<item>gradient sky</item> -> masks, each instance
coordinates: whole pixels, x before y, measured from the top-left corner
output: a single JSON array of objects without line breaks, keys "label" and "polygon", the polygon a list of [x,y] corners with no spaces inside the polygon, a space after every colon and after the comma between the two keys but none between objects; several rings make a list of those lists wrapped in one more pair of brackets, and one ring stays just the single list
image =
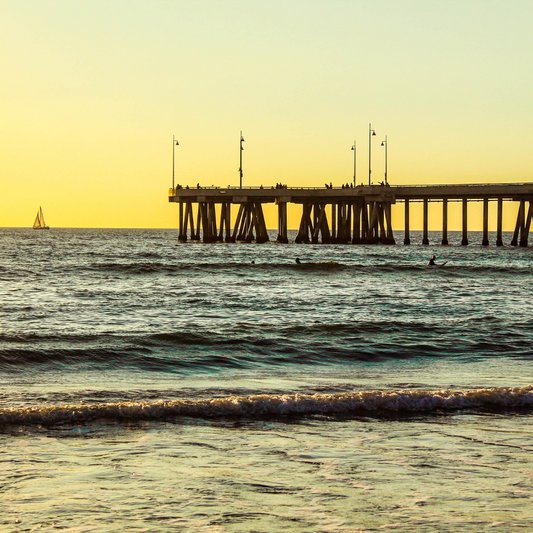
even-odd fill
[{"label": "gradient sky", "polygon": [[244,185],[271,185],[281,181],[291,186],[321,186],[325,181],[339,185],[353,179],[353,140],[358,145],[358,181],[368,180],[368,123],[378,132],[373,145],[373,174],[376,181],[384,175],[384,150],[380,145],[386,134],[389,142],[389,182],[395,184],[510,182],[533,181],[533,63],[532,0],[161,0],[0,0],[0,117],[0,177],[0,226],[30,226],[40,204],[51,227],[176,227],[178,206],[168,203],[167,192],[172,182],[172,135],[177,135],[176,181],[187,185],[238,185],[239,131],[245,136]]}]

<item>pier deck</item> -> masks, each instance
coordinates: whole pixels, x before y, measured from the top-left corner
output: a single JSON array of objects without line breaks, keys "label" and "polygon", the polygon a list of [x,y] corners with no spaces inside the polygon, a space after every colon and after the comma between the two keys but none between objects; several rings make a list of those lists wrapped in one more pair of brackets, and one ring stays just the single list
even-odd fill
[{"label": "pier deck", "polygon": [[[527,246],[533,210],[533,183],[512,184],[431,185],[421,186],[386,186],[380,185],[332,188],[292,188],[280,187],[220,188],[216,187],[176,188],[169,190],[169,201],[179,203],[179,240],[185,242],[188,238],[208,242],[253,242],[267,242],[268,236],[262,206],[267,203],[275,203],[278,207],[278,242],[287,242],[287,203],[302,204],[302,215],[296,242],[371,244],[394,244],[391,211],[392,204],[403,202],[405,213],[405,229],[404,244],[410,244],[409,231],[409,207],[411,202],[423,202],[423,244],[428,244],[428,204],[433,201],[442,203],[443,214],[442,245],[448,244],[448,201],[462,201],[462,244],[468,245],[468,201],[483,201],[483,245],[488,245],[488,206],[490,201],[497,201],[497,246],[502,246],[502,224],[503,202],[519,202],[518,213],[511,245]],[[240,206],[235,223],[231,226],[231,205]]]}]

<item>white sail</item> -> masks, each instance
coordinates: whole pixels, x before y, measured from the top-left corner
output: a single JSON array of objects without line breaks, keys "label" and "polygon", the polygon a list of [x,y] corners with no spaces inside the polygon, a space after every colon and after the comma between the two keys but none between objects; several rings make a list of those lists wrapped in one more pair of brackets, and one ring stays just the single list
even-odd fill
[{"label": "white sail", "polygon": [[43,228],[47,227],[46,226],[44,218],[44,213],[43,215],[42,207],[40,207],[40,226]]},{"label": "white sail", "polygon": [[42,207],[40,207],[33,225],[33,229],[49,229],[49,228],[46,224],[44,219],[44,215],[42,209]]}]

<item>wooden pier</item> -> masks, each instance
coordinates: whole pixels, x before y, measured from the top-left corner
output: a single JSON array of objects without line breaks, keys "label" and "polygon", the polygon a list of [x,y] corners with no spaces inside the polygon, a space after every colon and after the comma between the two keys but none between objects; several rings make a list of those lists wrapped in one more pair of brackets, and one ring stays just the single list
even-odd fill
[{"label": "wooden pier", "polygon": [[[502,234],[503,204],[511,202],[518,204],[518,213],[511,245],[527,246],[533,210],[533,183],[515,184],[444,185],[412,186],[364,186],[337,188],[215,188],[185,188],[179,187],[169,190],[169,202],[179,203],[179,241],[185,242],[189,239],[207,242],[267,242],[269,238],[263,212],[263,204],[272,203],[278,205],[278,242],[287,243],[287,203],[302,204],[302,214],[296,243],[385,244],[395,244],[392,223],[391,208],[393,204],[403,202],[405,215],[404,245],[410,244],[410,203],[423,202],[423,244],[429,245],[428,224],[429,203],[442,203],[442,245],[448,245],[448,202],[462,202],[462,245],[468,245],[468,202],[483,201],[483,232],[482,245],[488,246],[489,202],[497,202],[497,225],[496,246],[503,246]],[[235,224],[231,223],[231,205],[239,206]]]}]

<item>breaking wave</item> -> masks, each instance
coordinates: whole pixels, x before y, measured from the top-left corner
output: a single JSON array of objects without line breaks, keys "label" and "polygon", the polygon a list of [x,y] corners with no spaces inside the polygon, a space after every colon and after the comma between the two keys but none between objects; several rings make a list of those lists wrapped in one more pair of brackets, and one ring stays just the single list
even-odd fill
[{"label": "breaking wave", "polygon": [[205,418],[237,418],[260,419],[268,417],[302,417],[316,415],[402,413],[428,413],[444,411],[471,409],[505,409],[533,407],[533,385],[516,388],[492,388],[469,390],[437,390],[433,391],[409,390],[366,391],[336,394],[283,394],[221,397],[206,399],[189,399],[108,403],[102,404],[86,404],[0,409],[0,425],[36,425],[81,424],[94,420],[121,421],[133,421],[165,419],[180,417]]}]

